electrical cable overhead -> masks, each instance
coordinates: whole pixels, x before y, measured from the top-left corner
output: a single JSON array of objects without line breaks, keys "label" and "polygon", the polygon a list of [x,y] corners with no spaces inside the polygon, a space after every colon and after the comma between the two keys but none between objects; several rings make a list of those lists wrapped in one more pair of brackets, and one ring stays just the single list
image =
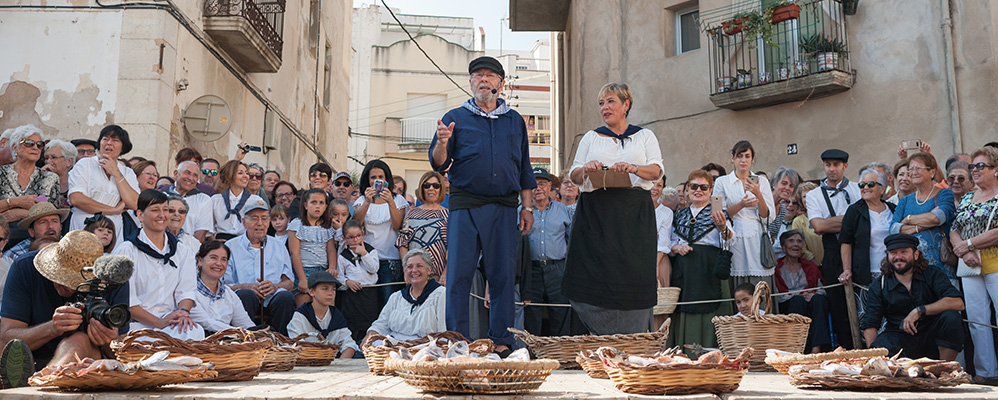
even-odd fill
[{"label": "electrical cable overhead", "polygon": [[399,26],[422,53],[434,66],[442,74],[456,86],[462,90],[467,96],[472,97],[472,94],[460,85],[437,64],[420,45],[413,36],[406,28],[394,13],[392,9],[386,4],[384,0],[380,1],[388,11]]}]

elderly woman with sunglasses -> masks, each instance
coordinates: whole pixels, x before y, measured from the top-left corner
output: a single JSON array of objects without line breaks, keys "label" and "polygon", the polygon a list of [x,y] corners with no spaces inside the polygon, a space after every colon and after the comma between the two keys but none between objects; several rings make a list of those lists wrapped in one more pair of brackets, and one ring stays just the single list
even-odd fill
[{"label": "elderly woman with sunglasses", "polygon": [[[961,276],[968,320],[986,322],[991,320],[991,305],[998,305],[998,168],[998,149],[985,147],[973,152],[970,169],[974,184],[978,185],[978,190],[965,194],[958,208],[949,238],[953,246],[953,250],[967,268],[959,268],[957,274]],[[991,329],[975,324],[970,324],[970,331],[974,347],[974,363],[977,374],[975,382],[998,386],[998,363]]]},{"label": "elderly woman with sunglasses", "polygon": [[915,235],[920,240],[919,249],[930,264],[942,269],[952,281],[956,279],[955,269],[943,263],[941,255],[942,241],[948,237],[951,224],[956,212],[953,191],[947,188],[939,188],[934,184],[933,179],[939,167],[934,156],[926,152],[922,152],[909,156],[908,161],[908,170],[915,192],[900,199],[893,217],[891,233],[902,233]]},{"label": "elderly woman with sunglasses", "polygon": [[858,201],[849,206],[844,215],[839,236],[843,269],[839,279],[844,282],[851,278],[857,283],[867,286],[880,275],[881,261],[887,253],[884,240],[889,234],[895,205],[882,200],[887,184],[887,177],[875,167],[860,170],[859,179],[862,201]]},{"label": "elderly woman with sunglasses", "polygon": [[395,244],[399,249],[400,254],[403,258],[408,251],[421,248],[429,254],[431,260],[429,276],[446,286],[447,226],[449,211],[439,203],[443,198],[443,176],[437,172],[431,170],[422,176],[416,189],[416,197],[422,204],[407,212]]},{"label": "elderly woman with sunglasses", "polygon": [[11,222],[16,222],[26,217],[30,207],[39,201],[48,201],[58,206],[61,197],[59,177],[54,173],[42,170],[35,165],[42,156],[45,144],[42,131],[32,125],[23,125],[13,130],[9,137],[15,162],[11,164],[0,166],[0,197],[2,205],[3,215]]}]

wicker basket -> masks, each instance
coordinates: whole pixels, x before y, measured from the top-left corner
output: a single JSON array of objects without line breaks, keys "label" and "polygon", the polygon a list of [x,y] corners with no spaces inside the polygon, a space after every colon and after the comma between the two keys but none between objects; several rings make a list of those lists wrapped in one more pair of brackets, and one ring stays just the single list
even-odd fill
[{"label": "wicker basket", "polygon": [[202,366],[189,370],[153,371],[134,371],[130,372],[116,371],[108,371],[92,372],[83,376],[67,375],[56,376],[52,375],[44,376],[36,375],[29,378],[29,383],[33,386],[54,386],[64,390],[94,391],[131,390],[148,389],[166,385],[179,384],[193,381],[210,380],[217,377],[218,372]]},{"label": "wicker basket", "polygon": [[451,363],[436,361],[414,361],[390,359],[385,362],[387,368],[391,369],[409,385],[427,392],[451,393],[496,394],[524,393],[537,389],[559,364],[556,360],[508,361],[484,361]]},{"label": "wicker basket", "polygon": [[742,363],[736,366],[729,366],[718,364],[680,364],[637,366],[626,364],[616,364],[611,360],[600,355],[605,370],[614,386],[623,392],[647,395],[675,395],[705,393],[712,393],[716,394],[732,392],[737,389],[748,368],[748,363]]},{"label": "wicker basket", "polygon": [[871,358],[876,357],[887,356],[889,351],[885,348],[839,351],[811,354],[800,354],[791,356],[765,357],[765,363],[771,366],[781,373],[786,374],[791,367],[798,365],[806,365],[818,368],[824,361],[833,361],[853,363],[864,363]]},{"label": "wicker basket", "polygon": [[[197,357],[206,362],[212,362],[218,374],[212,381],[238,381],[249,380],[258,375],[264,358],[272,342],[266,339],[248,340],[247,331],[239,328],[221,330],[202,341],[181,341],[161,331],[150,329],[143,329],[132,331],[121,340],[116,340],[110,345],[116,354],[116,358],[123,363],[138,361],[144,357],[165,350],[170,351],[172,355],[184,355]],[[233,335],[236,340],[229,343],[227,336]],[[144,338],[154,339],[150,341],[140,340]]]},{"label": "wicker basket", "polygon": [[[755,287],[750,315],[717,316],[712,318],[720,348],[729,358],[735,358],[744,347],[751,347],[757,349],[776,349],[794,353],[802,353],[808,336],[811,319],[798,314],[775,315],[771,313],[772,304],[769,285],[761,280]],[[771,367],[764,363],[765,351],[757,351],[751,359],[751,370],[772,371]],[[768,299],[764,316],[758,312],[763,299]]]},{"label": "wicker basket", "polygon": [[654,353],[663,349],[667,340],[671,318],[666,320],[657,332],[631,334],[562,336],[546,337],[536,336],[524,331],[508,328],[519,339],[523,341],[537,358],[554,359],[559,361],[563,369],[577,369],[581,367],[576,361],[576,357],[579,352],[587,350],[594,351],[600,347],[607,346],[629,353]]},{"label": "wicker basket", "polygon": [[295,338],[291,339],[300,349],[295,366],[328,366],[335,358],[339,351],[341,346],[338,344],[334,344],[311,342],[303,341],[309,335],[303,334]]},{"label": "wicker basket", "polygon": [[661,287],[657,289],[657,295],[658,297],[657,304],[653,309],[654,315],[672,314],[676,307],[676,303],[680,297],[681,288],[675,287]]},{"label": "wicker basket", "polygon": [[942,387],[951,387],[970,382],[970,376],[962,370],[950,376],[935,379],[927,378],[893,377],[856,375],[838,375],[805,373],[790,377],[790,383],[798,388],[813,389],[826,389],[873,390],[896,391],[898,390],[915,391],[936,389]]},{"label": "wicker basket", "polygon": [[[385,336],[378,334],[370,334],[366,337],[361,346],[370,372],[376,375],[394,375],[394,371],[385,368],[385,362],[388,358],[389,353],[400,348],[408,348],[429,342],[429,335],[439,340],[444,339],[451,341],[468,341],[462,334],[452,331],[446,331],[444,332],[432,333],[422,338],[411,341],[402,341],[393,346],[386,345],[374,346],[371,344],[379,340],[385,341]],[[469,343],[469,348],[471,352],[475,352],[483,355],[494,352],[494,343],[488,339],[480,339]],[[446,353],[448,346],[445,344],[440,346]]]},{"label": "wicker basket", "polygon": [[584,351],[581,351],[576,357],[576,361],[590,377],[598,379],[609,379],[609,378],[599,357],[591,350]]},{"label": "wicker basket", "polygon": [[250,333],[250,337],[254,339],[263,338],[270,340],[273,344],[268,350],[264,358],[261,368],[261,372],[283,372],[292,370],[295,367],[301,348],[294,343],[294,341],[279,333],[271,332],[256,331]]}]

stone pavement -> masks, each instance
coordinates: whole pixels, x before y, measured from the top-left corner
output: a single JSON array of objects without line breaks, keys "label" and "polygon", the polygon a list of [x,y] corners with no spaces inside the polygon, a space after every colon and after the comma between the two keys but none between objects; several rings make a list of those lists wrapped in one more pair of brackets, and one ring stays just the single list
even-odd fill
[{"label": "stone pavement", "polygon": [[[377,376],[368,373],[364,360],[337,360],[327,367],[301,367],[289,372],[265,373],[248,382],[193,383],[167,387],[154,391],[92,393],[61,392],[53,388],[24,388],[0,391],[0,400],[40,399],[71,400],[144,400],[219,399],[350,399],[363,400],[414,399],[519,399],[644,399],[665,397],[632,395],[616,390],[608,379],[591,379],[581,370],[556,370],[538,390],[525,395],[506,395],[472,396],[425,394],[405,384],[400,378]],[[998,388],[976,385],[967,385],[924,392],[859,392],[802,390],[792,387],[785,376],[777,373],[765,373],[749,372],[743,380],[740,388],[735,392],[719,396],[709,395],[670,396],[669,398],[723,400],[796,399],[806,400],[841,399],[998,399]]]}]

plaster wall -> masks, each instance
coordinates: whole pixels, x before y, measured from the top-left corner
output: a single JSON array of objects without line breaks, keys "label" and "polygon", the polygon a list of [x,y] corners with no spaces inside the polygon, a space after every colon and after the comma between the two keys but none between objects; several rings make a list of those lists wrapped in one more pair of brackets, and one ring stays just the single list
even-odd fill
[{"label": "plaster wall", "polygon": [[[741,138],[751,141],[757,151],[756,169],[771,172],[783,164],[796,170],[809,180],[823,177],[819,155],[824,149],[838,147],[852,154],[847,177],[854,180],[860,166],[875,160],[894,164],[899,141],[918,137],[930,143],[939,159],[959,151],[970,152],[996,137],[996,107],[995,12],[990,1],[952,1],[953,54],[948,52],[942,32],[945,20],[940,0],[861,1],[857,15],[846,17],[851,63],[856,72],[856,82],[852,89],[834,96],[743,111],[714,108],[708,97],[712,79],[708,74],[707,36],[701,35],[701,49],[675,56],[672,13],[696,2],[637,0],[576,0],[571,3],[563,48],[556,49],[565,59],[563,104],[565,141],[561,148],[563,168],[571,165],[579,141],[586,131],[602,125],[596,102],[599,89],[608,82],[624,82],[631,86],[635,99],[628,123],[647,126],[657,134],[663,152],[669,185],[684,181],[689,172],[711,161],[730,166],[729,148]],[[700,11],[731,4],[730,0],[699,1]],[[949,78],[955,82],[958,104],[951,104]],[[955,62],[955,77],[947,76],[946,60]],[[799,154],[786,155],[787,144],[797,143]],[[959,128],[954,130],[950,121],[951,112],[958,114]]]}]

